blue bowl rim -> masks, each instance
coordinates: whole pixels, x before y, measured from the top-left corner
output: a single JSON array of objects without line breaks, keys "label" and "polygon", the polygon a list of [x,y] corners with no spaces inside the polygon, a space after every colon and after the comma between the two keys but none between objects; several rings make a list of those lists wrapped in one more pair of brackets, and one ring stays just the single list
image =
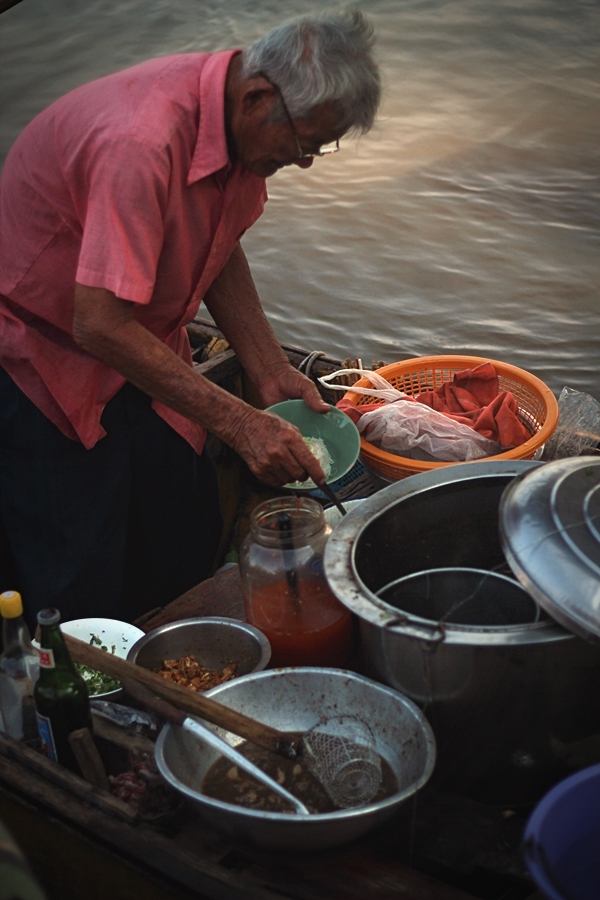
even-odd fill
[{"label": "blue bowl rim", "polygon": [[[600,763],[587,767],[561,780],[544,795],[534,809],[527,822],[523,836],[522,851],[528,869],[537,886],[544,891],[550,900],[564,900],[568,895],[561,886],[558,878],[552,871],[553,859],[548,855],[544,842],[543,830],[549,816],[563,799],[589,781],[600,781]],[[565,847],[569,845],[565,841]]]}]

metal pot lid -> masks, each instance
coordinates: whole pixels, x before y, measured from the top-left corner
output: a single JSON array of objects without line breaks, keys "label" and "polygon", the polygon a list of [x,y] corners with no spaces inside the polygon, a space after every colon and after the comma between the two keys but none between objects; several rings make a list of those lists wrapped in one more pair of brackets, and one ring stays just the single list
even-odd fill
[{"label": "metal pot lid", "polygon": [[550,616],[572,632],[589,640],[600,641],[600,459],[592,456],[582,456],[548,462],[513,479],[503,493],[500,505],[500,535],[505,555],[515,574],[531,595]]}]

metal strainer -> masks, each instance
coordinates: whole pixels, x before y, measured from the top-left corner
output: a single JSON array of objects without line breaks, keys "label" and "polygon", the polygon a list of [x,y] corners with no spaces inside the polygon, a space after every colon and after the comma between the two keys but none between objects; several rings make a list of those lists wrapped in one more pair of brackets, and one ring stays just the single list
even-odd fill
[{"label": "metal strainer", "polygon": [[367,723],[355,716],[331,717],[309,730],[302,739],[302,757],[308,767],[318,780],[336,806],[343,808],[362,805],[372,800],[379,790],[382,778],[381,759],[375,748],[375,736]]}]

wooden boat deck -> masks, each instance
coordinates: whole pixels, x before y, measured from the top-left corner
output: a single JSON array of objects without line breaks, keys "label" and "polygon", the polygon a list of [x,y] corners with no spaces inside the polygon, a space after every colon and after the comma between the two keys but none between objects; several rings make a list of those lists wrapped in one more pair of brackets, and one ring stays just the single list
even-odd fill
[{"label": "wooden boat deck", "polygon": [[0,738],[0,789],[2,817],[43,885],[59,885],[58,898],[78,900],[82,896],[125,900],[143,894],[145,900],[155,897],[204,898],[284,898],[288,900],[407,897],[413,900],[465,900],[469,897],[522,900],[532,893],[515,853],[522,822],[502,820],[502,814],[456,798],[423,794],[381,829],[345,847],[316,854],[271,853],[237,845],[215,833],[196,816],[191,804],[159,824],[149,824],[119,808],[111,795],[106,795],[65,771],[56,777],[57,766],[46,765],[38,753]]},{"label": "wooden boat deck", "polygon": [[[190,898],[253,900],[382,900],[393,897],[408,900],[533,900],[537,895],[522,866],[519,849],[525,811],[495,808],[427,787],[392,819],[371,834],[344,847],[319,853],[273,853],[239,845],[219,835],[202,822],[191,803],[181,802],[176,810],[157,821],[143,820],[133,807],[51,762],[35,750],[0,734],[0,816],[21,848],[48,895],[48,900],[132,900],[186,900]],[[244,617],[238,569],[231,566],[144,619],[145,630],[172,619],[215,614]],[[216,330],[204,322],[190,326],[199,371],[234,391],[246,391],[234,353],[222,346],[208,359],[203,358],[207,344],[217,336]],[[237,459],[223,447],[212,447],[222,471],[229,530],[225,540],[233,542],[242,520],[237,505],[241,492],[262,492],[261,486],[245,484]],[[349,484],[345,497],[368,495],[380,486],[365,473],[361,484]],[[315,375],[336,370],[340,364],[320,354],[315,360]],[[296,366],[307,356],[301,350],[285,348]]]}]

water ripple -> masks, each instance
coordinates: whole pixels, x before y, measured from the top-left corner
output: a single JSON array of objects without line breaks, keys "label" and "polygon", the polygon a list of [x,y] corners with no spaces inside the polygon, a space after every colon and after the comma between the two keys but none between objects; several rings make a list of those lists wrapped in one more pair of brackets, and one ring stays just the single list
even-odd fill
[{"label": "water ripple", "polygon": [[[272,178],[266,214],[243,239],[264,304],[282,341],[343,356],[356,355],[368,362],[444,352],[468,353],[502,359],[533,371],[558,392],[564,384],[599,396],[600,274],[600,46],[600,4],[583,0],[496,0],[372,0],[365,6],[375,22],[385,90],[380,119],[369,136],[343,141],[343,152],[302,172],[293,167]],[[0,42],[3,76],[0,86],[0,156],[4,153],[22,126],[55,96],[86,80],[157,54],[243,45],[280,20],[314,6],[308,2],[188,0],[124,0],[119,5],[103,0],[28,0],[2,15]]]}]

